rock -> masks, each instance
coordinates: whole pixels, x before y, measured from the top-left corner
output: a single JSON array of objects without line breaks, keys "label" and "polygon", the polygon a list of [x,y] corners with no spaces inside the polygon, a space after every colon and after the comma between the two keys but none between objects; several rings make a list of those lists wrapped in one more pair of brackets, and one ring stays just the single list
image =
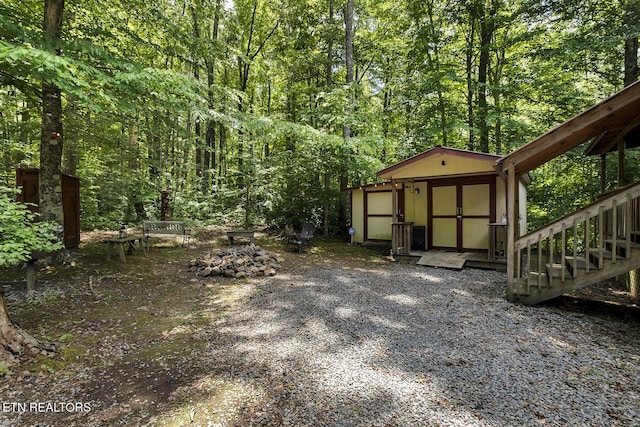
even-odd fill
[{"label": "rock", "polygon": [[252,244],[242,247],[233,247],[217,250],[189,262],[190,267],[190,271],[194,271],[199,276],[205,277],[222,275],[228,277],[240,278],[244,277],[269,276],[275,275],[283,259],[272,254]]}]

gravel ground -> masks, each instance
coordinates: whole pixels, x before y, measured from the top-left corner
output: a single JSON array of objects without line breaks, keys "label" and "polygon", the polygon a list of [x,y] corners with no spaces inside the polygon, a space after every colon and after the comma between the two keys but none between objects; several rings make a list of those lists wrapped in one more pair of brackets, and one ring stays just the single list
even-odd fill
[{"label": "gravel ground", "polygon": [[[235,383],[240,400],[229,404],[242,405],[241,418],[233,416],[228,420],[237,425],[334,426],[518,426],[554,425],[571,426],[640,426],[640,332],[637,320],[627,324],[618,319],[587,315],[544,306],[530,307],[511,304],[504,299],[505,274],[479,270],[450,271],[396,263],[356,269],[348,266],[308,267],[249,283],[237,289],[241,296],[236,309],[211,326],[209,360]],[[221,413],[216,424],[227,424]]]}]

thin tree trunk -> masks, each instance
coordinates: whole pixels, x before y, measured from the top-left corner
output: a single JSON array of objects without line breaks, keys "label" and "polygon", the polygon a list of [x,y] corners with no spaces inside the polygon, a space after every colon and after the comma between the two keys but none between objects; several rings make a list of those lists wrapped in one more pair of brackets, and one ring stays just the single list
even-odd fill
[{"label": "thin tree trunk", "polygon": [[[437,29],[434,20],[434,7],[433,2],[427,2],[428,15],[430,26],[430,30],[432,34],[433,46],[433,55],[427,51],[427,55],[429,59],[430,65],[437,75],[440,75],[441,67],[439,60],[439,46],[438,33],[439,29]],[[446,107],[444,101],[442,84],[439,77],[436,82],[438,102],[438,110],[440,114],[440,126],[442,134],[442,145],[446,146],[447,144]]]},{"label": "thin tree trunk", "polygon": [[[333,31],[334,9],[333,0],[329,0],[329,15],[328,19],[329,23],[329,31],[327,49],[327,62],[325,71],[326,71],[325,81],[328,88],[332,87],[333,81],[332,77],[333,65]],[[329,229],[331,202],[330,194],[331,182],[331,174],[329,166],[328,164],[324,176],[324,196],[323,219],[323,232],[325,237],[328,237],[329,233]]]},{"label": "thin tree trunk", "polygon": [[353,46],[354,28],[353,24],[354,10],[354,0],[348,0],[344,18],[345,22],[345,54],[346,76],[346,84],[348,85],[354,82],[354,69]]},{"label": "thin tree trunk", "polygon": [[467,121],[469,129],[468,149],[473,151],[475,148],[475,128],[474,105],[474,94],[475,92],[473,82],[473,48],[475,41],[475,24],[473,16],[470,15],[469,20],[469,36],[467,40],[466,59],[466,71],[467,93]]},{"label": "thin tree trunk", "polygon": [[634,83],[638,80],[639,75],[638,60],[638,37],[633,37],[625,40],[624,61],[624,87],[628,86]]},{"label": "thin tree trunk", "polygon": [[[195,159],[196,177],[202,177],[204,169],[203,160],[203,150],[201,138],[201,122],[199,116],[195,116],[194,119],[195,123],[194,127],[195,133]],[[196,41],[200,40],[200,32],[195,8],[192,4],[191,10],[193,23],[193,34]],[[197,61],[194,61],[193,70],[193,76],[195,81],[199,82],[199,66]]]},{"label": "thin tree trunk", "polygon": [[490,82],[493,89],[492,94],[494,102],[494,109],[495,123],[494,128],[495,148],[495,153],[501,154],[505,151],[503,146],[502,133],[502,91],[498,88],[501,88],[501,80],[506,56],[504,47],[496,50],[495,59],[496,63],[490,75]]},{"label": "thin tree trunk", "polygon": [[[216,158],[215,123],[210,117],[207,121],[205,157],[204,161],[207,177],[204,183],[212,187],[215,183],[214,175],[216,168]],[[214,66],[212,57],[207,57],[205,60],[207,71],[208,105],[210,111],[214,110],[213,84],[214,86]],[[218,4],[215,11],[212,36],[210,37],[214,44],[218,38],[220,11],[220,5]],[[207,192],[207,187],[203,189]]]},{"label": "thin tree trunk", "polygon": [[[344,15],[345,27],[345,54],[346,76],[346,83],[349,87],[354,81],[354,68],[353,47],[354,27],[353,23],[354,13],[354,0],[348,0]],[[348,186],[348,179],[347,164],[349,155],[348,148],[345,148],[342,160],[345,163],[341,169],[340,178],[340,185],[341,193],[339,198],[338,217],[338,226],[340,230],[346,230],[347,226],[347,200],[345,190]],[[351,137],[352,130],[349,122],[353,101],[351,98],[352,91],[350,89],[347,111],[345,111],[345,120],[347,121],[343,126],[343,138],[347,139]]]},{"label": "thin tree trunk", "polygon": [[490,47],[492,39],[493,31],[492,17],[486,14],[484,6],[481,7],[480,24],[481,31],[480,38],[480,54],[478,68],[478,128],[480,136],[479,145],[479,150],[483,152],[489,152],[488,117],[487,88],[487,77],[490,58]]},{"label": "thin tree trunk", "polygon": [[326,75],[326,84],[329,88],[333,83],[332,79],[333,57],[333,46],[334,38],[333,34],[334,12],[334,5],[333,0],[329,0],[329,13],[328,20],[329,28],[327,46],[327,52]]}]

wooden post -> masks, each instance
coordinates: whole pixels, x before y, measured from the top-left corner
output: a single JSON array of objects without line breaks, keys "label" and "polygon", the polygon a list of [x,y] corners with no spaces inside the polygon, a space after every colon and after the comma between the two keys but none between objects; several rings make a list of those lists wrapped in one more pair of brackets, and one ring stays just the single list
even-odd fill
[{"label": "wooden post", "polygon": [[397,210],[397,202],[398,200],[396,188],[396,181],[393,177],[391,180],[392,200],[392,218],[391,216],[392,224],[392,250],[394,254],[398,254],[399,240],[402,237],[398,235],[399,231],[395,225],[398,221]]},{"label": "wooden post", "polygon": [[31,292],[35,291],[36,279],[36,271],[35,264],[36,260],[32,258],[26,264],[26,271],[27,291]]},{"label": "wooden post", "polygon": [[391,180],[392,196],[392,223],[398,222],[398,217],[397,213],[398,209],[398,198],[396,186],[397,180],[392,178]]},{"label": "wooden post", "polygon": [[507,282],[506,297],[508,301],[514,302],[514,287],[518,281],[515,275],[516,268],[515,263],[517,258],[515,252],[515,241],[517,234],[519,207],[518,209],[519,200],[518,193],[519,193],[518,184],[515,168],[511,167],[507,172],[507,215],[508,219],[506,240],[507,246],[506,256],[507,258]]},{"label": "wooden post", "polygon": [[625,143],[624,139],[620,139],[618,143],[618,187],[622,187],[625,185],[624,172],[625,147]]},{"label": "wooden post", "polygon": [[601,154],[600,157],[600,194],[604,194],[606,190],[606,154]]}]

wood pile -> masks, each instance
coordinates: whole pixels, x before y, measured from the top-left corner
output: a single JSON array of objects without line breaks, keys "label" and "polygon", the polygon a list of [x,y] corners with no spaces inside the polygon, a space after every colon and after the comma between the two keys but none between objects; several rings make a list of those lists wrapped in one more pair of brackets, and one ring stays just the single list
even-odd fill
[{"label": "wood pile", "polygon": [[195,271],[200,277],[217,276],[221,276],[237,278],[264,276],[274,276],[280,267],[280,263],[284,260],[252,244],[241,247],[233,247],[217,250],[191,261],[190,264],[190,271]]}]

